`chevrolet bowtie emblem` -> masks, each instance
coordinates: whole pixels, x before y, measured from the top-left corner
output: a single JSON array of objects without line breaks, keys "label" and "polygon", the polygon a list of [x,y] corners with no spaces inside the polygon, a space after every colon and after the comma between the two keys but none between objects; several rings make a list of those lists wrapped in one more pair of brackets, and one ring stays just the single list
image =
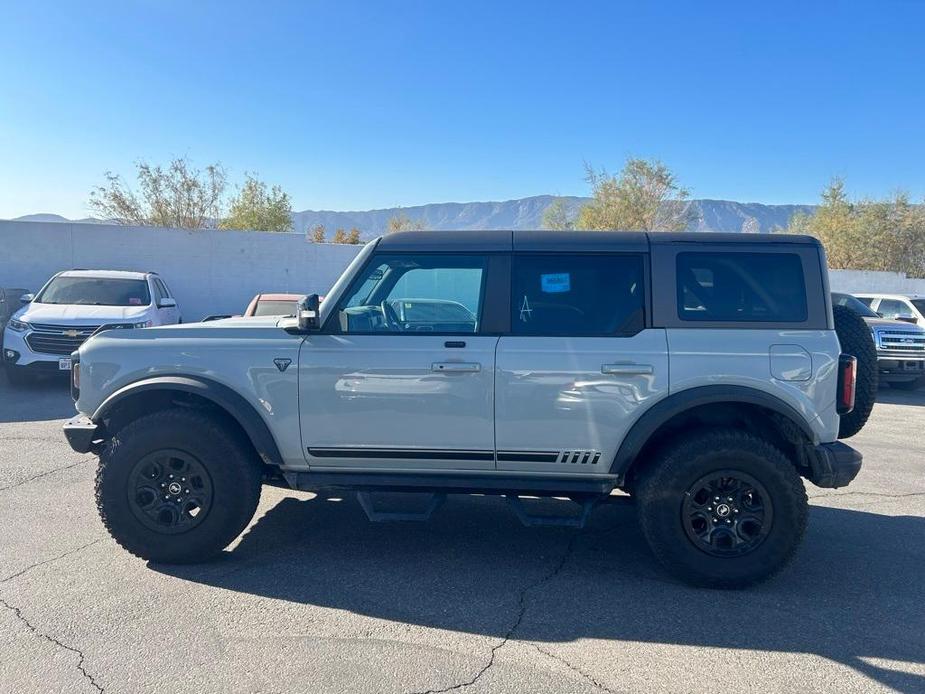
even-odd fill
[{"label": "chevrolet bowtie emblem", "polygon": [[78,330],[65,330],[63,334],[66,336],[71,338],[75,338],[79,336],[80,334]]},{"label": "chevrolet bowtie emblem", "polygon": [[285,358],[275,358],[274,363],[280,372],[284,372],[288,368],[291,363],[291,359]]}]

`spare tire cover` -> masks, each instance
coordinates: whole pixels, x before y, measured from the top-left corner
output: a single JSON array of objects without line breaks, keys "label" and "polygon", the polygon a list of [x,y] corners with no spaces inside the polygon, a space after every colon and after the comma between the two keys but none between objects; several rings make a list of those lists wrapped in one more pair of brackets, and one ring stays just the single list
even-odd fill
[{"label": "spare tire cover", "polygon": [[863,428],[871,413],[876,399],[878,384],[877,354],[871,331],[860,314],[846,306],[834,305],[833,310],[835,330],[840,341],[842,353],[854,356],[857,360],[857,376],[855,406],[851,412],[840,417],[839,438],[847,438],[857,433]]}]

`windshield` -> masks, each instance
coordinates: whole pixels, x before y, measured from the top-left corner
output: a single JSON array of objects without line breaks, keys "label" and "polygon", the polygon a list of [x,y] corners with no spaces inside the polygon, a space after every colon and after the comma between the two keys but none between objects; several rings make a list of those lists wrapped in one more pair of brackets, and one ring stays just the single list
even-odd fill
[{"label": "windshield", "polygon": [[60,276],[51,280],[35,300],[36,303],[48,304],[95,305],[118,306],[145,306],[151,303],[149,288],[146,280]]},{"label": "windshield", "polygon": [[878,314],[861,301],[855,297],[847,294],[833,293],[832,298],[833,304],[848,307],[865,317],[878,318]]},{"label": "windshield", "polygon": [[298,303],[297,301],[262,300],[257,303],[253,316],[296,316]]}]

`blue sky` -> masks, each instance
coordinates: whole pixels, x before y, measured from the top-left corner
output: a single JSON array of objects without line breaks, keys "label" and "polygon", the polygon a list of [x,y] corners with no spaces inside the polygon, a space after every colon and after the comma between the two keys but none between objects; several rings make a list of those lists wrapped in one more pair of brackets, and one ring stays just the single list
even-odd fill
[{"label": "blue sky", "polygon": [[364,209],[447,201],[500,200],[544,193],[584,194],[583,162],[618,170],[627,156],[658,157],[672,167],[694,196],[772,203],[813,202],[831,175],[843,175],[853,195],[881,196],[901,187],[920,199],[925,190],[925,2],[816,3],[754,2],[580,3],[440,1],[298,2],[4,2],[0,6],[0,219],[39,211],[86,217],[88,192],[108,170],[129,175],[137,158],[160,162],[184,155],[201,165],[220,160],[235,179],[250,170],[291,192],[294,209]]}]

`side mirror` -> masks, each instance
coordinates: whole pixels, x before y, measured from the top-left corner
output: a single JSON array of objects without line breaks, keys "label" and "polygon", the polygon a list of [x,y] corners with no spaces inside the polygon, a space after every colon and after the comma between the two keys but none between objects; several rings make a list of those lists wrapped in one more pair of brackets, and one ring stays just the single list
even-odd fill
[{"label": "side mirror", "polygon": [[917,324],[917,319],[914,315],[906,313],[899,314],[894,318],[897,320],[913,324]]},{"label": "side mirror", "polygon": [[173,298],[163,298],[157,303],[158,308],[172,308],[177,306],[177,301]]},{"label": "side mirror", "polygon": [[30,293],[27,293],[20,296],[20,303],[27,304],[32,302],[34,298],[34,294]]},{"label": "side mirror", "polygon": [[300,331],[310,331],[319,329],[319,313],[320,299],[318,294],[313,294],[306,297],[299,302],[298,319],[298,326]]}]

